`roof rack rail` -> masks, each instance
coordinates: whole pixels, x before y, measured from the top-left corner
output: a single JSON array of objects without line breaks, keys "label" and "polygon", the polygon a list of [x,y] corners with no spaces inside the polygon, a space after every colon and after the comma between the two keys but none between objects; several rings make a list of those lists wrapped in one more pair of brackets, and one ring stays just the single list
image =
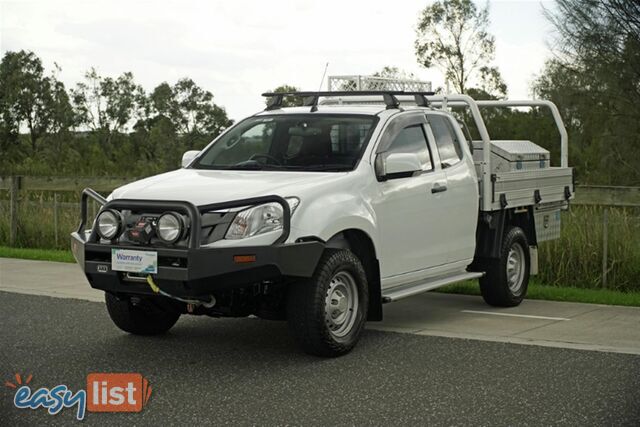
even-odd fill
[{"label": "roof rack rail", "polygon": [[400,103],[396,96],[413,96],[417,105],[424,107],[429,105],[427,97],[436,94],[433,92],[392,91],[377,90],[375,91],[302,91],[280,92],[276,93],[272,92],[263,93],[262,96],[270,98],[267,104],[266,110],[272,110],[281,108],[283,100],[285,96],[299,97],[303,98],[303,106],[311,106],[311,112],[317,111],[318,99],[321,97],[327,97],[368,96],[382,96],[386,105],[386,109],[394,109],[399,108]]}]

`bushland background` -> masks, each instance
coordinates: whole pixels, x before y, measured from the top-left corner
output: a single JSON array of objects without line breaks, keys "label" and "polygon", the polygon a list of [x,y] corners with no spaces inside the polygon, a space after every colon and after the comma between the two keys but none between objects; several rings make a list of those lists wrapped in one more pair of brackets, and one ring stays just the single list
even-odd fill
[{"label": "bushland background", "polygon": [[[72,87],[66,87],[57,77],[60,69],[45,70],[36,52],[7,51],[0,61],[0,246],[67,249],[69,232],[78,225],[78,191],[89,185],[106,194],[122,183],[177,168],[185,150],[200,149],[233,123],[222,106],[215,103],[214,95],[188,77],[172,82],[162,82],[147,90],[137,83],[133,74],[124,70],[119,76],[103,76],[92,68]],[[577,202],[563,217],[562,239],[541,246],[541,281],[553,285],[640,291],[640,185],[640,3],[622,0],[557,0],[555,10],[546,14],[556,31],[549,44],[550,58],[531,87],[532,97],[552,100],[559,107],[569,134],[569,156],[579,184]],[[486,28],[490,18],[488,5],[482,8],[469,0],[440,0],[417,12],[416,29],[415,59],[426,68],[437,69],[446,76],[450,87],[436,90],[466,93],[476,98],[492,99],[507,98],[508,90],[497,67],[492,64],[496,41]],[[486,118],[492,139],[528,139],[550,150],[553,160],[559,161],[558,134],[551,119],[545,110],[506,109],[493,112]],[[415,78],[392,64],[380,70],[362,70],[378,76]],[[273,90],[282,91],[295,88],[285,83]]]}]

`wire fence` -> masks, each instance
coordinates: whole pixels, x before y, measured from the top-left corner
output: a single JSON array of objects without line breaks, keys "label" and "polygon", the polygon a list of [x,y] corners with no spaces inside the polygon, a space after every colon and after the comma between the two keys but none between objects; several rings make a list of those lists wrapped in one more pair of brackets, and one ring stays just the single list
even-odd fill
[{"label": "wire fence", "polygon": [[558,239],[542,243],[539,248],[540,274],[541,282],[552,285],[591,288],[603,288],[627,291],[640,291],[640,207],[625,207],[586,205],[572,205],[568,211],[562,214],[561,237]]},{"label": "wire fence", "polygon": [[[113,178],[77,177],[73,178],[61,177],[11,177],[0,179],[0,245],[6,246],[51,249],[69,249],[69,233],[78,227],[80,215],[80,194],[83,188],[90,187],[107,194],[117,187],[136,179],[134,178]],[[97,203],[89,201],[88,209],[89,220],[93,220],[99,209]]]},{"label": "wire fence", "polygon": [[[603,288],[640,291],[640,187],[598,187],[577,187],[576,198],[568,211],[562,213],[562,230],[560,239],[542,243],[539,248],[540,262],[540,281],[549,284],[593,288]],[[12,178],[0,179],[0,246],[7,246],[50,249],[69,249],[69,234],[78,227],[80,215],[80,193],[83,187],[91,187],[105,195],[115,188],[134,179],[112,178],[86,178],[26,177],[19,179]],[[99,209],[98,205],[91,201],[89,205],[89,221],[93,220]]]},{"label": "wire fence", "polygon": [[[80,200],[68,201],[77,198],[73,194],[64,192],[55,192],[48,194],[43,192],[28,195],[29,200],[21,200],[15,211],[15,215],[19,218],[16,224],[12,225],[11,204],[10,200],[0,199],[0,246],[52,249],[69,249],[69,234],[78,227],[80,215]],[[100,208],[92,200],[89,204],[89,220],[92,221]]]}]

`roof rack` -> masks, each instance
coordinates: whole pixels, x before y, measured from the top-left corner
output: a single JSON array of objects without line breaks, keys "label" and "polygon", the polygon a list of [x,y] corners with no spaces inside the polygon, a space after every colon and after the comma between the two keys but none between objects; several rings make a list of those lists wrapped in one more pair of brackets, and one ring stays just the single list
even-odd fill
[{"label": "roof rack", "polygon": [[413,96],[417,105],[424,107],[430,105],[426,97],[436,94],[432,92],[391,91],[390,91],[379,90],[375,91],[302,91],[280,92],[276,93],[272,92],[263,93],[262,96],[270,98],[267,104],[266,110],[272,110],[281,108],[283,100],[285,96],[299,97],[303,98],[303,106],[311,106],[311,112],[317,111],[318,99],[321,97],[337,97],[360,96],[382,96],[387,109],[394,109],[399,108],[400,103],[396,96]]}]

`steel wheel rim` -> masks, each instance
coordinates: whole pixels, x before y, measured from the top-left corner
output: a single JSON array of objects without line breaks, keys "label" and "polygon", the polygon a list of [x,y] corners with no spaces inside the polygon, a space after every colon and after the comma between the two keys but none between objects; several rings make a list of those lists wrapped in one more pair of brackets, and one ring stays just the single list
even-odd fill
[{"label": "steel wheel rim", "polygon": [[508,286],[512,293],[518,294],[522,286],[525,272],[525,251],[519,243],[514,243],[509,250],[506,266],[506,273]]},{"label": "steel wheel rim", "polygon": [[325,320],[329,331],[333,337],[341,338],[348,334],[352,329],[356,321],[358,306],[358,295],[357,286],[355,280],[351,274],[345,271],[339,271],[332,277],[326,294],[325,303]]}]

